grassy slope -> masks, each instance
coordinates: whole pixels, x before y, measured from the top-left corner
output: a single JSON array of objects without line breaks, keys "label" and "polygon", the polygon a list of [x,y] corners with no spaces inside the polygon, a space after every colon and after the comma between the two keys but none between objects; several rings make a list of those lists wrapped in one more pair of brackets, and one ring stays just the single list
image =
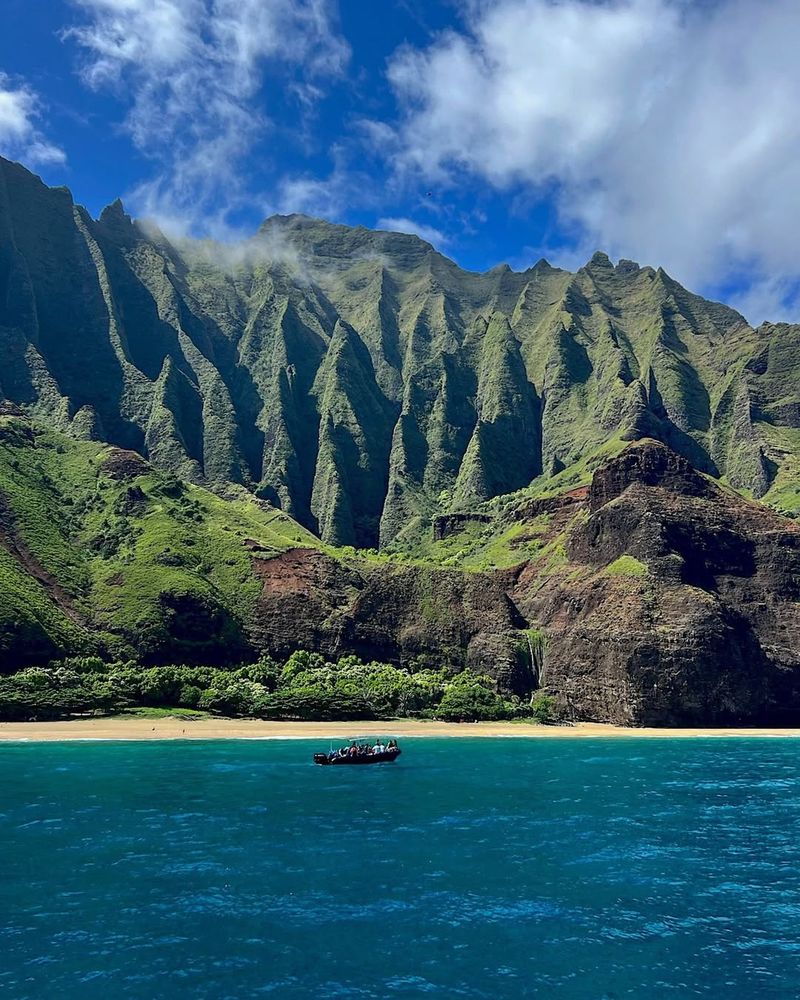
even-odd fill
[{"label": "grassy slope", "polygon": [[761,423],[760,429],[774,454],[780,454],[782,461],[778,468],[776,477],[767,493],[761,500],[780,512],[793,517],[800,515],[800,428],[783,428]]},{"label": "grassy slope", "polygon": [[553,497],[589,484],[595,470],[607,460],[620,452],[628,443],[616,435],[579,461],[554,476],[540,476],[525,488],[470,508],[479,514],[488,514],[493,518],[489,523],[467,522],[463,529],[441,540],[434,540],[430,529],[404,533],[389,549],[389,555],[403,557],[419,562],[478,571],[494,568],[506,568],[540,555],[548,544],[545,537],[549,534],[550,518],[547,514],[519,519],[514,512],[527,501]]},{"label": "grassy slope", "polygon": [[[43,648],[92,647],[98,632],[134,639],[166,618],[162,600],[164,593],[195,599],[210,609],[226,608],[236,621],[245,619],[260,589],[251,571],[251,554],[243,541],[252,539],[264,557],[298,544],[313,544],[313,537],[284,514],[245,498],[226,500],[143,465],[143,475],[123,480],[112,477],[105,465],[112,451],[99,444],[79,442],[53,431],[32,430],[26,419],[0,416],[0,493],[6,513],[5,545],[0,547],[0,621],[6,624],[5,645],[36,639]],[[20,564],[20,552],[25,553],[26,570]]]}]

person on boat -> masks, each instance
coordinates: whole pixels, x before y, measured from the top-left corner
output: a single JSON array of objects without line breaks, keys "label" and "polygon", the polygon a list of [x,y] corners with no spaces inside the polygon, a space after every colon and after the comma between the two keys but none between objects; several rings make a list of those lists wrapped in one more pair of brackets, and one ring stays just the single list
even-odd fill
[{"label": "person on boat", "polygon": [[386,750],[388,752],[392,752],[397,749],[397,743],[395,739],[390,739],[387,745]]},{"label": "person on boat", "polygon": [[349,754],[352,758],[353,757],[357,756],[359,747],[355,744],[352,744],[349,750]]},{"label": "person on boat", "polygon": [[378,740],[373,749],[374,754],[381,754],[385,752],[386,748],[380,740]]}]

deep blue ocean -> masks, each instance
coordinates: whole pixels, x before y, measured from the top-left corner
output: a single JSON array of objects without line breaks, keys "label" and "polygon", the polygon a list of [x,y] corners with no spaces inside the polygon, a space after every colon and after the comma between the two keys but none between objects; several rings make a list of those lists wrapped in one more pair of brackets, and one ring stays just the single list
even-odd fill
[{"label": "deep blue ocean", "polygon": [[800,995],[800,742],[776,739],[620,740],[406,739],[399,763],[365,768],[319,768],[311,763],[312,750],[329,748],[308,741],[0,744],[0,995],[11,998],[382,998],[435,996],[477,998],[788,998]]}]

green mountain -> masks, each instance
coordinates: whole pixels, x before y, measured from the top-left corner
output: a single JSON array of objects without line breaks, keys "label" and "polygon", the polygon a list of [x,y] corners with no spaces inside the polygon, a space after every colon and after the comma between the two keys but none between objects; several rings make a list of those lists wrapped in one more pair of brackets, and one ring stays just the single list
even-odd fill
[{"label": "green mountain", "polygon": [[[717,484],[669,449],[649,439],[630,444],[596,470],[588,487],[540,496],[520,494],[481,512],[441,515],[418,558],[330,549],[281,512],[237,487],[224,497],[155,469],[135,452],[72,438],[33,422],[10,403],[0,414],[0,675],[75,655],[156,667],[172,664],[200,665],[163,678],[144,672],[141,691],[129,668],[123,671],[126,687],[148,698],[191,689],[190,708],[203,689],[221,683],[207,668],[251,662],[264,653],[282,662],[300,648],[318,653],[331,664],[353,654],[373,668],[319,669],[323,661],[291,667],[292,694],[270,711],[307,711],[310,704],[351,711],[337,696],[368,680],[383,705],[386,682],[413,691],[452,677],[489,676],[500,691],[524,699],[545,695],[563,716],[639,724],[695,724],[737,721],[796,721],[800,712],[800,530],[796,523]],[[0,682],[0,714],[46,701],[47,685],[81,681],[69,671],[23,673],[15,696]],[[220,693],[204,698],[230,712],[251,704],[254,691],[233,696],[228,687],[266,674],[233,673]],[[379,664],[394,664],[402,677]]]},{"label": "green mountain", "polygon": [[800,326],[766,325],[753,330],[737,312],[687,292],[662,271],[596,254],[576,275],[541,262],[519,274],[502,265],[484,274],[465,272],[417,237],[343,227],[299,216],[269,218],[255,237],[235,247],[168,238],[153,228],[130,220],[118,201],[94,221],[63,188],[51,189],[18,164],[0,161],[0,394],[50,426],[84,440],[100,440],[141,453],[156,467],[213,489],[234,482],[274,504],[330,544],[399,549],[425,538],[433,517],[546,481],[563,470],[585,471],[593,459],[645,435],[664,441],[702,470],[791,513],[800,509]]},{"label": "green mountain", "polygon": [[[662,271],[597,254],[574,275],[541,262],[522,274],[503,266],[482,274],[465,272],[417,237],[343,227],[300,216],[275,217],[238,247],[174,239],[126,216],[119,201],[94,220],[62,189],[50,189],[20,165],[0,159],[0,673],[81,654],[141,664],[233,665],[267,654],[282,661],[301,648],[321,655],[306,672],[295,663],[286,684],[330,685],[334,702],[361,669],[341,656],[392,664],[409,674],[375,673],[408,693],[448,677],[467,677],[472,697],[492,701],[484,682],[524,701],[538,691],[565,717],[654,724],[800,718],[800,508],[800,326],[766,324],[753,330],[737,312],[689,293]],[[265,698],[271,667],[258,673]]]}]

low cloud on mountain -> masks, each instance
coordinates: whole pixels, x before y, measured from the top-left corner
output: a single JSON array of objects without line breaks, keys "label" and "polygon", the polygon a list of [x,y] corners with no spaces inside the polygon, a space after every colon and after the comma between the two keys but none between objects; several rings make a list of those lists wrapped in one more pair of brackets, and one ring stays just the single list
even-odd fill
[{"label": "low cloud on mountain", "polygon": [[185,229],[201,219],[205,230],[225,235],[229,213],[247,192],[245,159],[270,127],[270,95],[264,92],[266,76],[278,77],[271,86],[293,90],[301,107],[313,103],[318,94],[313,81],[341,74],[349,57],[348,45],[336,31],[332,4],[324,0],[74,0],[84,19],[65,34],[83,49],[82,77],[93,90],[110,89],[130,105],[124,124],[137,148],[155,161],[159,169],[140,184],[132,199],[136,208],[174,229]]}]

